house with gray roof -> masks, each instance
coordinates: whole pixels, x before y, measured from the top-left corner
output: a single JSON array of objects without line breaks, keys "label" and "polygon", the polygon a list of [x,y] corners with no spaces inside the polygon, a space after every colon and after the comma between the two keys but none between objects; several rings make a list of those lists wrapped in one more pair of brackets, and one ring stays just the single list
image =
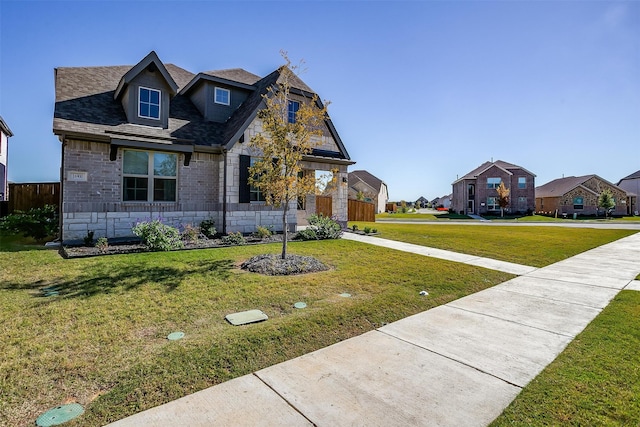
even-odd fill
[{"label": "house with gray roof", "polygon": [[8,139],[13,136],[13,134],[1,116],[0,117],[0,201],[4,201],[8,200]]},{"label": "house with gray roof", "polygon": [[[282,81],[282,66],[263,78],[239,68],[194,74],[176,65],[162,62],[153,50],[134,66],[63,67],[54,69],[56,98],[52,130],[62,143],[61,188],[61,235],[63,241],[81,239],[93,230],[96,237],[130,237],[132,224],[139,220],[159,217],[174,226],[190,224],[198,225],[203,219],[213,219],[219,232],[254,232],[257,226],[270,226],[280,232],[282,210],[265,205],[263,195],[248,183],[248,171],[252,157],[260,154],[249,148],[247,142],[262,130],[258,112],[265,107],[263,96]],[[327,116],[319,145],[302,160],[305,171],[334,171],[338,182],[347,181],[347,167],[353,163],[331,120]],[[295,120],[295,110],[300,103],[311,102],[314,92],[295,75],[290,82],[289,120]],[[302,203],[292,204],[288,220],[292,230],[315,211],[315,198],[311,196]],[[332,214],[345,224],[347,220],[347,186],[338,186],[332,195]]]},{"label": "house with gray roof", "polygon": [[535,205],[535,179],[536,175],[524,168],[501,160],[485,162],[478,167],[456,180],[452,184],[451,208],[458,213],[481,215],[487,214],[492,215],[500,213],[500,207],[498,203],[498,195],[496,190],[502,181],[509,192],[509,204],[506,208],[506,212],[523,214],[533,212]]},{"label": "house with gray roof", "polygon": [[626,191],[628,196],[628,215],[639,215],[639,208],[637,204],[637,198],[640,193],[640,170],[627,176],[618,181],[616,185]]},{"label": "house with gray roof", "polygon": [[610,214],[615,215],[626,215],[628,211],[629,198],[625,190],[594,174],[582,176],[571,176],[556,179],[536,188],[536,211],[562,216],[577,214],[582,215],[603,215],[604,213],[598,206],[598,199],[601,193],[606,189],[610,190],[616,205]]},{"label": "house with gray roof", "polygon": [[388,201],[388,189],[386,183],[367,171],[363,170],[357,170],[349,173],[348,175],[349,199],[357,199],[361,196],[366,201],[374,203],[376,213],[381,213],[385,211],[386,204]]}]

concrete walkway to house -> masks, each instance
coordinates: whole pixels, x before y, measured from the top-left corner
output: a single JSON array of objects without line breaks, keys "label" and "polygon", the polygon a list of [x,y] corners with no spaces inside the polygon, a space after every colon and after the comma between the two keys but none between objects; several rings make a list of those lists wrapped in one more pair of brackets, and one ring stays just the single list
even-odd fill
[{"label": "concrete walkway to house", "polygon": [[640,232],[543,268],[537,269],[491,288],[387,325],[378,329],[297,358],[215,386],[111,424],[115,427],[142,426],[406,426],[485,426],[501,413],[527,383],[560,354],[570,341],[590,323],[621,289],[640,289],[634,278],[640,273]]},{"label": "concrete walkway to house", "polygon": [[357,241],[370,244],[431,257],[453,261],[519,275],[528,274],[537,268],[528,266],[471,255],[408,243],[391,240],[377,237],[345,232],[342,236],[343,239]]}]

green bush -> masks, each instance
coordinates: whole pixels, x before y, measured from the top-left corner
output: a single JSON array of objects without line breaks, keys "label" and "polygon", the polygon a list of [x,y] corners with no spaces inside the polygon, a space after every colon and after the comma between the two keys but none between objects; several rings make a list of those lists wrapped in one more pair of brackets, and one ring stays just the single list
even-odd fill
[{"label": "green bush", "polygon": [[0,220],[0,230],[6,231],[13,234],[21,234],[25,237],[31,237],[37,240],[42,240],[48,237],[57,237],[59,230],[59,218],[57,206],[51,205],[46,205],[42,208],[33,208],[26,212],[18,211]]},{"label": "green bush", "polygon": [[215,227],[215,221],[212,219],[206,219],[208,220],[203,220],[200,224],[200,230],[202,234],[203,234],[208,238],[214,238],[214,237],[217,233],[217,231]]},{"label": "green bush", "polygon": [[354,232],[358,230],[358,225],[354,224],[353,226],[352,224],[352,231],[354,231]]},{"label": "green bush", "polygon": [[364,227],[364,229],[363,230],[365,234],[370,234],[371,232],[371,227]]},{"label": "green bush", "polygon": [[84,244],[89,247],[93,246],[94,242],[94,231],[90,230],[89,230],[83,240],[84,240]]},{"label": "green bush", "polygon": [[271,229],[269,227],[257,226],[256,233],[255,231],[254,236],[258,238],[263,239],[270,237],[273,233]]},{"label": "green bush", "polygon": [[314,214],[308,219],[309,225],[306,229],[298,232],[296,238],[300,240],[315,240],[336,239],[340,238],[342,234],[342,230],[339,224],[335,221],[332,218]]},{"label": "green bush", "polygon": [[134,235],[140,237],[145,246],[150,250],[155,251],[167,251],[182,248],[183,246],[179,230],[176,228],[163,224],[159,218],[151,221],[144,221],[136,223],[132,229]]},{"label": "green bush", "polygon": [[235,233],[232,232],[227,235],[222,237],[222,243],[226,245],[241,245],[246,244],[246,240],[240,231]]},{"label": "green bush", "polygon": [[101,252],[106,252],[109,246],[107,237],[101,237],[96,240],[95,247]]}]

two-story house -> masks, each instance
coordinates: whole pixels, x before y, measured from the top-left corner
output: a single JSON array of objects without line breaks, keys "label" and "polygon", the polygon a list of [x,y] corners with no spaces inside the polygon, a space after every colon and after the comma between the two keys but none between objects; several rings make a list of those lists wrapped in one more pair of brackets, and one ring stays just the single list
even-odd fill
[{"label": "two-story house", "polygon": [[357,199],[359,194],[363,194],[365,202],[366,201],[374,203],[376,213],[381,213],[385,211],[386,204],[388,201],[388,188],[386,183],[365,170],[357,170],[348,173],[349,199]]},{"label": "two-story house", "polygon": [[[246,143],[261,130],[261,122],[257,115],[265,106],[263,97],[269,88],[277,88],[282,72],[282,67],[263,78],[241,69],[231,69],[194,74],[175,65],[163,63],[155,52],[151,52],[134,66],[68,67],[54,69],[56,97],[53,127],[62,144],[61,187],[61,237],[63,242],[82,238],[93,230],[96,237],[130,237],[132,224],[140,220],[159,217],[171,225],[199,224],[204,219],[215,219],[217,230],[224,232],[254,232],[257,226],[270,226],[280,232],[282,210],[265,205],[263,193],[248,184],[248,169],[255,154]],[[347,220],[347,167],[353,163],[331,120],[327,116],[319,146],[303,159],[303,168],[310,173],[317,171],[337,171],[336,181],[345,184],[336,186],[332,195],[332,214],[345,225]],[[294,76],[291,83],[290,120],[294,120],[299,103],[310,102],[314,93],[303,81]],[[315,197],[310,195],[303,203],[294,203],[290,206],[288,222],[293,229],[315,211]]]},{"label": "two-story house", "polygon": [[452,183],[453,190],[451,203],[451,207],[455,212],[478,215],[489,214],[498,214],[500,210],[498,199],[497,189],[502,181],[509,192],[509,204],[506,210],[511,213],[529,213],[535,210],[535,175],[524,168],[501,160],[496,161],[488,161],[473,170]]},{"label": "two-story house", "polygon": [[14,135],[0,115],[0,201],[8,200],[8,139]]}]

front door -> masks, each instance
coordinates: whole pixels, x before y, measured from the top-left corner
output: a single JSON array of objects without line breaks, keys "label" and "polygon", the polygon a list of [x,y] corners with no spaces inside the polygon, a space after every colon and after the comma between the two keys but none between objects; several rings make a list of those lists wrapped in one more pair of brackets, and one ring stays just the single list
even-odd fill
[{"label": "front door", "polygon": [[468,200],[467,207],[467,213],[473,214],[474,212],[474,200]]}]

